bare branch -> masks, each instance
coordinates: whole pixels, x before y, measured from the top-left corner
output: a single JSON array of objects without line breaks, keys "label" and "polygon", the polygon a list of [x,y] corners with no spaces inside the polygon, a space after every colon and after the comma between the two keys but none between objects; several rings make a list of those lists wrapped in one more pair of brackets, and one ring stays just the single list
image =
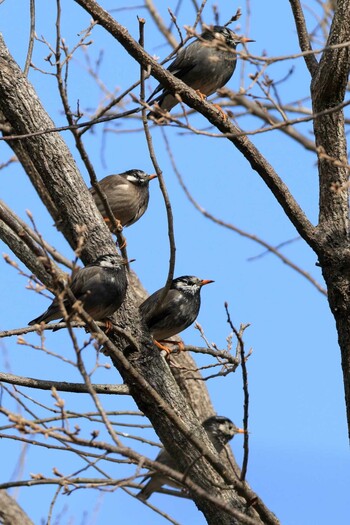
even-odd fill
[{"label": "bare branch", "polygon": [[299,0],[290,0],[290,2],[294,17],[298,34],[299,42],[302,52],[307,53],[304,56],[306,64],[312,77],[316,71],[318,67],[318,63],[313,53],[312,48],[307,30],[304,16],[301,5]]},{"label": "bare branch", "polygon": [[[90,392],[85,383],[73,383],[57,381],[38,379],[26,377],[22,377],[7,373],[0,373],[0,381],[18,386],[23,386],[31,388],[46,390],[50,390],[54,387],[57,391],[61,391],[79,393],[88,393]],[[93,384],[91,385],[95,392],[99,394],[118,395],[130,395],[128,385],[100,384]]]},{"label": "bare branch", "polygon": [[232,138],[229,139],[246,158],[254,170],[258,172],[261,177],[270,189],[285,212],[300,234],[315,250],[319,248],[315,229],[289,191],[287,187],[266,160],[257,149],[246,137],[238,136],[240,130],[221,115],[212,105],[205,101],[191,88],[165,70],[146,53],[120,24],[115,20],[93,0],[75,0],[86,10],[109,32],[118,40],[133,58],[145,67],[150,67],[154,76],[168,89],[173,93],[178,92],[186,104],[197,110],[202,114],[223,133],[229,133]]}]

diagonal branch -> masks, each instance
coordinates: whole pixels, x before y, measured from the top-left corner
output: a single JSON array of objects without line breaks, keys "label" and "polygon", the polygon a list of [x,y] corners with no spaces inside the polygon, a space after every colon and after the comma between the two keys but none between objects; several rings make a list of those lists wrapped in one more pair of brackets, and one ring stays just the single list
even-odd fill
[{"label": "diagonal branch", "polygon": [[310,283],[314,285],[318,291],[325,295],[328,295],[326,291],[310,274],[294,263],[284,255],[275,247],[271,245],[259,237],[253,234],[243,230],[234,225],[216,217],[205,209],[198,203],[190,192],[184,181],[182,176],[178,169],[166,135],[163,134],[169,158],[176,176],[186,196],[191,203],[204,217],[221,226],[235,232],[239,235],[247,238],[259,244],[275,255],[285,264],[307,279]]},{"label": "diagonal branch", "polygon": [[[309,37],[304,16],[302,8],[299,0],[289,0],[290,2],[294,17],[298,35],[300,48],[302,52],[312,52],[312,48]],[[318,67],[318,63],[316,58],[314,54],[305,54],[304,57],[306,65],[312,77],[313,77]]]},{"label": "diagonal branch", "polygon": [[180,95],[184,102],[198,111],[223,133],[247,159],[251,166],[260,176],[268,186],[299,233],[314,250],[318,251],[319,246],[316,236],[316,230],[304,213],[281,179],[260,152],[245,136],[241,136],[241,130],[229,121],[222,118],[221,114],[209,103],[201,99],[196,92],[163,68],[147,53],[142,48],[130,35],[127,30],[93,0],[74,0],[94,17],[111,35],[115,37],[133,58],[145,67],[149,67],[153,76],[167,89]]}]

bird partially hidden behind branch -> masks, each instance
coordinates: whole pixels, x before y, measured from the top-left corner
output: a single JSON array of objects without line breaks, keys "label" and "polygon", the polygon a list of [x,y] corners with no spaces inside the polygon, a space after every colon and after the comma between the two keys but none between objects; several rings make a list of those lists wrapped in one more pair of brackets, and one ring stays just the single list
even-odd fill
[{"label": "bird partially hidden behind branch", "polygon": [[[230,80],[236,68],[237,58],[235,51],[238,44],[255,41],[238,35],[231,30],[224,26],[215,25],[207,28],[198,38],[178,52],[175,59],[168,67],[168,71],[205,97],[209,96],[222,87]],[[159,84],[147,101],[150,105],[157,103],[154,109],[147,116],[155,121],[164,116],[164,112],[169,111],[180,101],[170,92]]]},{"label": "bird partially hidden behind branch", "polygon": [[[203,280],[193,276],[181,276],[172,281],[170,289],[159,305],[164,288],[162,288],[151,295],[140,305],[140,312],[143,319],[154,339],[155,345],[169,354],[169,349],[165,346],[161,344],[161,341],[167,342],[167,339],[181,332],[191,325],[196,319],[198,315],[200,307],[200,291],[203,286],[213,282],[212,280]],[[180,344],[175,342],[170,342],[174,344]]]},{"label": "bird partially hidden behind branch", "polygon": [[[78,269],[73,276],[70,288],[76,299],[82,302],[83,307],[90,316],[95,320],[101,320],[110,316],[120,307],[126,296],[127,282],[125,267],[126,262],[118,256],[111,254],[106,254],[99,257],[94,261],[83,268]],[[48,309],[42,314],[28,323],[29,325],[33,325],[58,319],[62,317],[62,313],[60,308],[58,299],[54,298]],[[73,313],[71,303],[67,296],[63,301],[65,307],[68,313]]]},{"label": "bird partially hidden behind branch", "polygon": [[[222,416],[212,416],[204,421],[202,424],[208,435],[214,447],[219,454],[230,440],[238,433],[244,433],[243,429],[237,427],[229,418]],[[145,501],[150,497],[152,493],[159,490],[165,484],[179,489],[182,486],[159,472],[153,472],[146,476],[143,481],[149,480],[137,495],[138,498]],[[175,470],[178,470],[178,464],[164,448],[157,456],[156,461],[161,463]]]},{"label": "bird partially hidden behind branch", "polygon": [[[123,226],[130,226],[140,219],[147,209],[149,201],[149,182],[158,176],[155,174],[148,175],[144,171],[136,169],[132,169],[122,173],[110,175],[105,177],[99,181],[100,189],[105,193],[115,219]],[[97,207],[110,229],[112,228],[111,222],[106,216],[105,208],[99,196],[94,188],[89,188]]]}]

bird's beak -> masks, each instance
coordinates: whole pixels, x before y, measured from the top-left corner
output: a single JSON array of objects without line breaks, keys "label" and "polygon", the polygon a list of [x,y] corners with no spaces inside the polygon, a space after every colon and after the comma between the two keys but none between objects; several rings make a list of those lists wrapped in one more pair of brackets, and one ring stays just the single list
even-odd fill
[{"label": "bird's beak", "polygon": [[210,280],[202,280],[201,282],[201,286],[203,286],[214,282],[216,281]]},{"label": "bird's beak", "polygon": [[152,174],[150,175],[149,176],[149,180],[148,178],[149,181],[153,179],[158,177],[158,175],[156,174]]},{"label": "bird's beak", "polygon": [[240,428],[237,428],[235,432],[238,433],[244,434],[247,433],[244,429]]},{"label": "bird's beak", "polygon": [[241,38],[241,43],[244,44],[251,42],[255,42],[257,41],[244,37]]},{"label": "bird's beak", "polygon": [[121,264],[126,265],[130,264],[131,263],[136,261],[136,259],[122,259]]}]

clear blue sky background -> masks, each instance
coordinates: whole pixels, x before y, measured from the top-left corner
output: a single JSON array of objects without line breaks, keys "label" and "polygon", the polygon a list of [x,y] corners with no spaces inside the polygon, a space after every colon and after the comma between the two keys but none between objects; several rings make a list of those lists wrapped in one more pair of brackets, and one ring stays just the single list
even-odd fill
[{"label": "clear blue sky background", "polygon": [[[166,180],[174,212],[177,249],[176,275],[189,274],[216,280],[214,284],[203,289],[199,319],[209,340],[223,348],[228,331],[223,302],[228,301],[234,323],[252,323],[245,335],[246,346],[254,350],[248,362],[250,399],[250,455],[248,482],[285,525],[322,525],[348,522],[350,470],[340,358],[334,322],[326,298],[304,279],[270,254],[249,263],[248,259],[262,252],[259,246],[204,219],[188,202],[173,173],[159,129],[153,129],[155,149]],[[177,129],[166,128],[180,170],[188,186],[202,206],[217,216],[276,245],[297,235],[265,185],[241,155],[228,141],[180,134]],[[142,220],[127,231],[129,257],[136,258],[133,267],[150,293],[160,287],[166,278],[169,255],[164,206],[157,183],[151,182],[151,205]],[[318,188],[315,156],[276,131],[252,139],[289,187],[313,223],[317,221]],[[69,497],[60,496],[53,512],[59,523],[139,523],[157,525],[166,521],[120,491],[105,495],[90,491],[77,491]],[[269,56],[296,54],[299,50],[289,2],[263,2],[251,0],[250,37],[257,41],[248,48],[257,56],[266,51]],[[101,126],[85,138],[86,148],[100,177],[135,167],[153,172],[143,133],[106,133],[103,140]],[[53,224],[18,163],[0,172],[2,198],[24,219],[26,208],[31,210],[44,237],[71,259],[74,255]],[[46,299],[25,289],[26,279],[1,261],[1,329],[21,327],[48,306]],[[15,339],[1,340],[2,368],[19,375],[50,379],[80,380],[70,367],[41,353],[17,345]],[[101,29],[95,28],[88,52],[96,59],[100,50],[104,51],[100,74],[109,89],[125,89],[139,77],[138,67],[125,53],[121,46]],[[0,7],[0,28],[14,57],[23,67],[27,48],[29,21],[27,1],[5,2]],[[225,378],[209,381],[208,385],[217,413],[232,418],[239,426],[242,421],[242,386],[238,371]],[[79,51],[72,62],[69,92],[72,108],[79,99],[81,109],[95,107],[101,99],[100,90],[87,75],[85,57]],[[279,86],[283,103],[307,96],[310,81],[303,59],[278,63],[267,71],[274,81],[283,78],[293,65],[295,70],[289,81]],[[20,478],[27,480],[31,471],[50,475],[54,465],[67,474],[72,471],[75,460],[28,448]],[[115,13],[116,18],[138,39],[137,14],[146,18],[146,49],[162,58],[168,54],[169,48],[158,36],[146,11],[140,8]],[[36,524],[45,518],[55,487],[39,487],[17,491],[19,501]],[[47,110],[57,125],[65,124],[58,102],[55,78],[31,70],[30,77]],[[203,525],[204,519],[192,503],[154,494],[152,501],[185,525]],[[61,32],[70,48],[78,41],[77,34],[89,25],[89,17],[72,1],[64,1]],[[323,283],[315,256],[302,240],[284,247],[284,253]],[[37,2],[37,34],[55,45],[55,2]],[[0,482],[17,477],[16,464],[20,446],[1,440],[2,465]],[[47,334],[47,344],[50,349],[71,359],[73,354],[64,333]],[[44,45],[36,42],[33,61],[36,66],[49,71],[50,65],[42,60],[50,53]],[[103,400],[111,410],[133,410],[132,401],[122,398]],[[222,22],[226,22],[239,4],[217,0]],[[187,2],[179,16],[180,27],[194,23],[192,2]],[[98,370],[94,378],[98,382],[119,382],[115,370]],[[201,344],[198,332],[191,327],[183,336],[188,344]],[[63,395],[69,409],[82,407],[83,397]],[[107,9],[141,4],[119,0],[100,2]],[[64,135],[88,184],[88,177],[75,151],[68,131]],[[242,456],[242,440],[238,435],[232,445],[238,459]],[[240,65],[228,86],[235,90],[240,86]],[[176,1],[158,2],[165,18],[168,6],[174,10]],[[2,142],[0,162],[5,162],[12,153]],[[208,2],[203,19],[212,24],[212,2]],[[245,33],[245,8],[242,4],[241,32]],[[315,26],[315,20],[307,10],[309,31]],[[200,116],[192,120],[199,127],[206,125]],[[247,119],[247,129],[253,129],[259,123]],[[53,404],[49,394],[41,394],[43,402]],[[246,73],[255,73],[254,66],[246,64]],[[88,366],[92,366],[94,357],[86,355]],[[37,337],[32,335],[27,340],[38,345]],[[255,85],[252,94],[262,96]],[[132,122],[129,127],[138,129],[140,124]],[[1,251],[8,253],[8,247],[1,245]],[[152,458],[157,452],[147,449]],[[314,9],[317,2],[307,2]],[[157,83],[150,79],[148,87]]]}]

